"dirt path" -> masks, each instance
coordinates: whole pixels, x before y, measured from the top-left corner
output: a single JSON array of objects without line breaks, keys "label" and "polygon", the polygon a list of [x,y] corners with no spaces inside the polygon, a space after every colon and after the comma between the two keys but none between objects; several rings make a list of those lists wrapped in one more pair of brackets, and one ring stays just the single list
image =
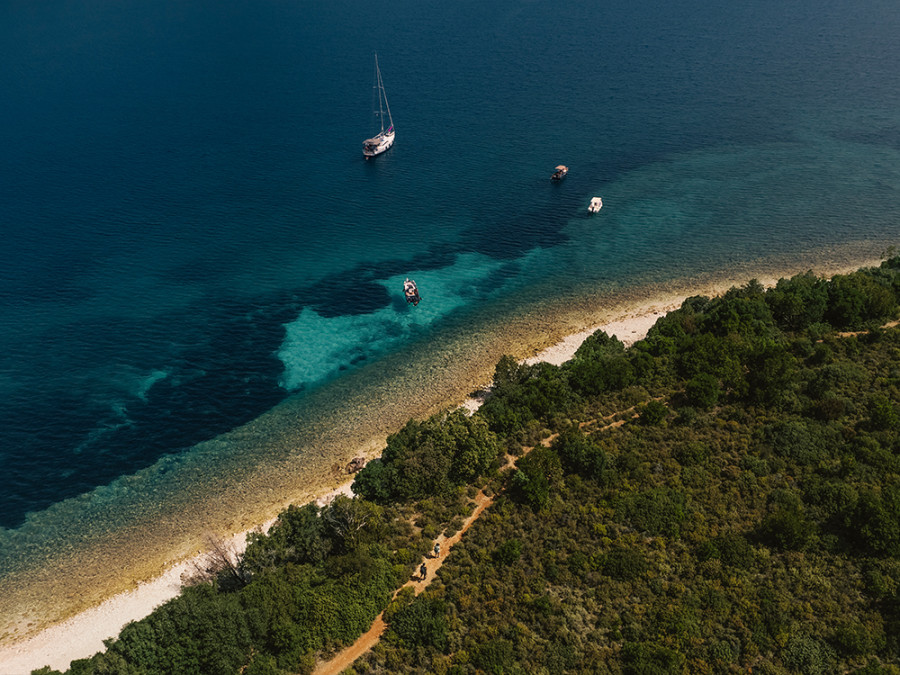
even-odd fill
[{"label": "dirt path", "polygon": [[[460,541],[463,535],[470,527],[494,501],[494,497],[488,497],[482,490],[475,497],[475,508],[465,521],[459,531],[451,537],[447,538],[442,533],[434,541],[440,545],[440,553],[437,557],[427,556],[423,559],[427,572],[423,580],[416,576],[394,592],[395,597],[402,588],[412,586],[417,596],[431,583],[453,546]],[[331,660],[318,662],[312,675],[338,675],[348,668],[359,658],[377,644],[387,627],[381,612],[375,619],[369,630],[358,638],[353,644],[338,653]],[[600,426],[589,433],[624,425],[625,419]],[[617,412],[582,425],[587,426],[592,423],[609,421],[622,412]],[[559,434],[553,434],[541,441],[541,445],[548,447]],[[503,470],[514,466],[515,458],[509,456]],[[635,406],[623,412],[633,412],[636,417]],[[525,454],[533,448],[526,446],[523,450]]]},{"label": "dirt path", "polygon": [[[460,541],[463,535],[469,528],[493,502],[494,497],[489,497],[481,490],[475,497],[475,508],[465,521],[459,531],[451,537],[447,538],[442,534],[435,539],[435,543],[440,544],[440,553],[437,557],[427,556],[424,560],[427,570],[424,580],[416,576],[400,588],[412,586],[417,596],[431,583],[453,546]],[[369,630],[358,638],[354,643],[337,654],[328,662],[319,662],[314,670],[312,675],[338,675],[369,650],[379,641],[387,627],[382,613],[377,616]],[[399,588],[395,593],[399,593]]]}]

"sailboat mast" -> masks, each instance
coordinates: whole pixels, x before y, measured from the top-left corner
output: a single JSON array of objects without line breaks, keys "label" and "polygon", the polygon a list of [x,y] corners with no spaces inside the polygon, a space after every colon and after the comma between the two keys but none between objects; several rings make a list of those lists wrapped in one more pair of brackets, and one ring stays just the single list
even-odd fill
[{"label": "sailboat mast", "polygon": [[380,71],[378,64],[377,51],[375,54],[375,69],[374,86],[377,91],[379,108],[379,120],[381,127],[381,132],[384,132],[383,117],[382,94]]},{"label": "sailboat mast", "polygon": [[384,131],[383,117],[382,100],[383,98],[384,107],[386,107],[389,116],[390,126],[391,128],[393,125],[392,118],[388,102],[381,75],[376,52],[375,55],[376,80],[379,93],[379,115],[381,119],[381,130]]}]

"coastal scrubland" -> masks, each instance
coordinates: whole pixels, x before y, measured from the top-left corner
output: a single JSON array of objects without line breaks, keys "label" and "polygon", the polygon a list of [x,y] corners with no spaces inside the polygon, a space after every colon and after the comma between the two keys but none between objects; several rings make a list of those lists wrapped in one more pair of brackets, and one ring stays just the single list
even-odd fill
[{"label": "coastal scrubland", "polygon": [[[267,534],[252,534],[246,551],[231,563],[210,567],[177,597],[109,641],[105,652],[72,663],[69,673],[165,674],[236,673],[251,675],[311,672],[316,663],[356,640],[382,610],[389,627],[381,642],[352,666],[352,673],[709,673],[900,674],[900,331],[892,325],[900,307],[900,257],[827,280],[807,272],[765,288],[753,280],[716,298],[690,297],[631,348],[600,331],[587,339],[568,363],[523,365],[506,356],[498,362],[490,395],[473,416],[457,410],[407,424],[357,476],[352,498],[288,508]],[[496,496],[493,503],[455,546],[426,591],[394,593],[410,578],[438,535],[457,531],[480,488]]]}]

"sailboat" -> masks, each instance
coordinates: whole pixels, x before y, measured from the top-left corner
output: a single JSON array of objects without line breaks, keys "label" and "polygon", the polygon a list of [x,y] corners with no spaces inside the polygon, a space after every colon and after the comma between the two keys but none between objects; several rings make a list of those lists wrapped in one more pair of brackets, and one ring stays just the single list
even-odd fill
[{"label": "sailboat", "polygon": [[[381,125],[380,133],[375,136],[364,141],[363,146],[363,153],[366,158],[374,157],[385,152],[393,145],[395,137],[395,132],[389,107],[379,67],[376,52],[375,57],[375,83],[374,88],[377,89],[379,106],[379,117]],[[384,109],[387,109],[389,125],[385,130],[384,121]]]}]

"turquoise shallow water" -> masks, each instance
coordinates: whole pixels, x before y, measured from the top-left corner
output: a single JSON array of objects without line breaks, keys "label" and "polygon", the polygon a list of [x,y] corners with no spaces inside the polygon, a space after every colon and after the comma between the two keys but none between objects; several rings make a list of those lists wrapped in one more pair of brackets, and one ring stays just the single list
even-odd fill
[{"label": "turquoise shallow water", "polygon": [[[328,477],[332,466],[361,448],[371,451],[408,416],[426,414],[477,384],[503,349],[527,351],[565,328],[577,329],[611,303],[692,282],[875,258],[900,235],[900,19],[890,2],[870,2],[863,11],[836,1],[781,6],[758,0],[733,8],[696,0],[625,7],[587,2],[395,3],[389,6],[346,0],[315,8],[286,3],[146,3],[134,1],[83,8],[73,4],[45,8],[14,2],[0,8],[0,118],[0,216],[5,235],[0,260],[0,468],[5,479],[0,496],[0,616],[41,620],[77,606],[59,572],[78,560],[78,582],[100,597],[194,547],[199,529],[248,527]],[[361,141],[371,133],[372,52],[377,48],[397,130],[396,147],[372,163],[362,160]],[[417,279],[424,301],[414,309],[402,302],[401,284],[406,275]],[[562,161],[572,168],[565,182],[551,185],[548,174]],[[585,209],[592,195],[603,195],[605,209],[592,218]],[[373,38],[370,27],[387,13],[385,33]]]}]

